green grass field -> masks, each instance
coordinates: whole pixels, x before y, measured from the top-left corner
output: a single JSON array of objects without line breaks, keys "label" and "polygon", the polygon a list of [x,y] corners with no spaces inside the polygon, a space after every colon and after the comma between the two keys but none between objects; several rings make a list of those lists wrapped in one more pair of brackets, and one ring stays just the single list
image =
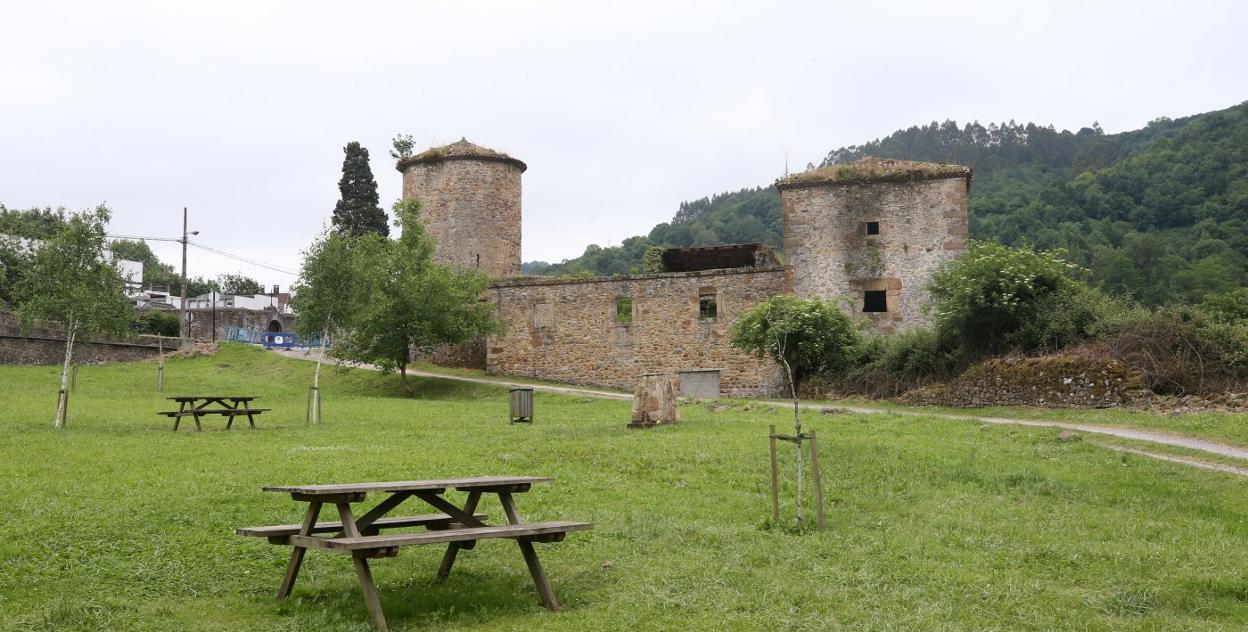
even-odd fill
[{"label": "green grass field", "polygon": [[[20,630],[367,630],[367,616],[348,557],[310,552],[292,599],[280,604],[272,599],[290,549],[232,535],[235,527],[298,521],[300,508],[287,497],[259,491],[264,484],[348,482],[496,474],[541,474],[559,478],[517,498],[528,519],[585,519],[597,526],[557,544],[537,545],[565,611],[543,611],[515,545],[492,540],[462,554],[449,581],[433,583],[441,547],[412,547],[372,565],[392,630],[830,629],[863,630],[1241,630],[1248,626],[1248,502],[1243,479],[1115,453],[1083,442],[1059,443],[1055,431],[884,415],[807,415],[807,425],[819,429],[829,527],[808,534],[768,526],[766,425],[791,422],[784,410],[684,406],[680,425],[645,431],[627,431],[629,402],[536,394],[537,424],[508,426],[505,388],[417,379],[417,398],[400,398],[397,378],[362,370],[326,373],[323,425],[304,426],[304,404],[313,364],[228,344],[218,355],[169,362],[166,393],[154,392],[154,363],[82,367],[66,431],[52,430],[56,367],[0,367],[0,489],[7,504],[0,527],[0,627]],[[259,429],[225,431],[222,417],[209,418],[202,433],[170,431],[163,394],[253,393],[274,411],[258,418]],[[482,510],[500,516],[496,503]]]}]

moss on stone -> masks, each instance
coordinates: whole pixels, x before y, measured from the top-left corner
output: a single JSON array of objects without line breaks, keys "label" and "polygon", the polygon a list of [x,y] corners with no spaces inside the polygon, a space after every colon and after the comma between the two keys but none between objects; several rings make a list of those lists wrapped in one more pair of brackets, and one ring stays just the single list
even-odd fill
[{"label": "moss on stone", "polygon": [[809,170],[779,179],[775,184],[780,188],[812,185],[826,183],[920,180],[959,177],[969,178],[972,172],[970,168],[962,165],[887,159],[866,157],[855,162],[830,165]]}]

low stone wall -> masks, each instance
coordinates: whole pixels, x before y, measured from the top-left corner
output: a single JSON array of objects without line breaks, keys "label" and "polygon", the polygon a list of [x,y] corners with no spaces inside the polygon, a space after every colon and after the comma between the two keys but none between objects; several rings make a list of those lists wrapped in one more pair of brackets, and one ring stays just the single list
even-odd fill
[{"label": "low stone wall", "polygon": [[947,383],[928,386],[905,393],[897,400],[909,404],[972,407],[995,406],[1086,407],[1096,408],[1144,404],[1154,397],[1141,373],[1117,361],[1089,353],[1066,353],[1039,357],[1012,357],[992,359],[973,367],[957,378]]},{"label": "low stone wall", "polygon": [[[35,322],[28,332],[20,332],[16,317],[12,313],[0,312],[0,364],[55,365],[63,363],[66,339],[63,327],[56,323]],[[132,339],[122,340],[98,339],[77,343],[74,350],[74,361],[83,364],[137,361],[157,357],[162,347],[154,336],[137,336]],[[180,340],[166,338],[162,348],[167,352],[180,348]]]}]

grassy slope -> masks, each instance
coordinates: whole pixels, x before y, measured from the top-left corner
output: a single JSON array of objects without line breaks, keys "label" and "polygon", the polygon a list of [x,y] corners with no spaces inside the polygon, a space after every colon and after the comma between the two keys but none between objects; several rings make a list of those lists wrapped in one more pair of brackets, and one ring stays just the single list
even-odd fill
[{"label": "grassy slope", "polygon": [[223,432],[221,420],[209,420],[206,433],[170,433],[150,364],[82,368],[67,432],[51,431],[55,369],[0,367],[0,489],[9,506],[0,529],[0,625],[13,629],[365,630],[366,615],[347,558],[312,552],[291,602],[272,601],[288,549],[231,535],[235,526],[297,521],[299,508],[287,498],[258,491],[265,483],[346,481],[484,474],[550,474],[560,479],[519,497],[521,511],[533,520],[563,517],[593,520],[597,529],[539,548],[566,611],[553,615],[541,609],[514,545],[490,541],[463,555],[449,582],[431,583],[441,550],[422,546],[373,564],[392,629],[759,629],[776,627],[867,630],[1242,629],[1248,622],[1248,503],[1237,478],[1116,454],[1081,442],[1059,443],[1053,431],[979,427],[970,423],[889,416],[809,416],[808,423],[819,429],[829,504],[829,529],[805,535],[761,528],[767,508],[765,428],[789,422],[780,410],[720,411],[687,405],[681,425],[649,431],[627,431],[628,403],[537,394],[535,426],[507,426],[504,388],[421,380],[418,400],[398,399],[394,378],[363,371],[329,374],[324,387],[326,423],[313,429],[301,423],[311,364],[229,346],[215,357],[170,362],[167,393],[223,391],[257,393],[274,412],[260,417],[260,430]]}]

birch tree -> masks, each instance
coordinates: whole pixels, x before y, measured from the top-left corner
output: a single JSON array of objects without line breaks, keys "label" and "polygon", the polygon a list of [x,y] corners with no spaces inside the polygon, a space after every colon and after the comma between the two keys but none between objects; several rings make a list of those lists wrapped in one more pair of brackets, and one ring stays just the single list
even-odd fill
[{"label": "birch tree", "polygon": [[65,427],[68,405],[67,390],[75,342],[100,334],[125,334],[133,317],[133,311],[124,293],[124,282],[114,264],[106,258],[106,227],[111,213],[102,204],[92,210],[71,215],[53,236],[39,245],[30,259],[29,266],[15,287],[15,302],[22,327],[28,330],[34,320],[57,321],[64,327],[65,347],[54,426],[59,430]]},{"label": "birch tree", "polygon": [[296,332],[307,338],[318,336],[321,344],[314,372],[308,419],[311,424],[319,422],[319,379],[329,340],[349,326],[360,305],[367,300],[367,284],[356,267],[359,249],[368,247],[367,242],[382,242],[382,238],[374,232],[357,238],[331,228],[323,232],[304,253],[299,280],[293,289],[292,307],[299,316],[296,325]]},{"label": "birch tree", "polygon": [[803,300],[790,295],[778,295],[760,303],[742,315],[730,328],[730,342],[733,347],[775,360],[784,370],[785,386],[793,405],[796,469],[796,513],[799,526],[803,520],[804,468],[802,442],[804,438],[797,387],[802,378],[821,372],[841,369],[848,365],[852,350],[860,341],[860,336],[849,317],[832,303],[818,300]]}]

